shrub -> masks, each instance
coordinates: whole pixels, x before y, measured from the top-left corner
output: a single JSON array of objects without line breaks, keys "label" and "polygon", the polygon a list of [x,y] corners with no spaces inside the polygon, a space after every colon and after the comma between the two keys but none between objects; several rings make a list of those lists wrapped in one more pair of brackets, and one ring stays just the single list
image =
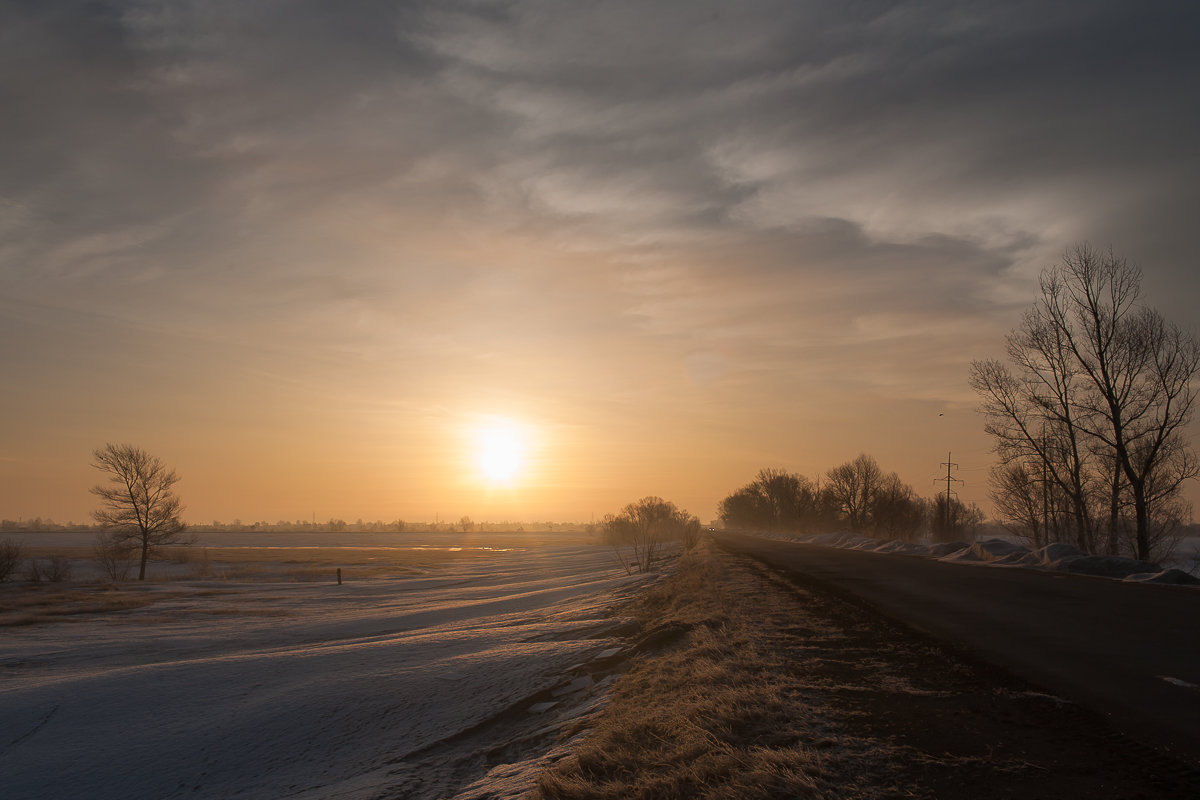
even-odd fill
[{"label": "shrub", "polygon": [[115,582],[122,582],[128,580],[137,552],[136,548],[126,540],[114,538],[108,531],[97,534],[95,548],[95,557],[103,573],[111,580]]},{"label": "shrub", "polygon": [[32,583],[39,584],[44,582],[57,583],[69,581],[71,577],[72,569],[70,560],[63,556],[53,556],[44,559],[30,558],[26,568],[26,579]]},{"label": "shrub", "polygon": [[70,560],[63,556],[53,556],[46,559],[43,572],[46,581],[52,583],[57,583],[70,581],[72,573],[72,565]]},{"label": "shrub", "polygon": [[171,546],[162,548],[161,553],[164,560],[179,565],[187,565],[193,562],[194,556],[193,548],[189,546]]},{"label": "shrub", "polygon": [[19,543],[8,540],[4,540],[0,545],[0,582],[7,581],[17,570],[22,559],[22,549]]}]

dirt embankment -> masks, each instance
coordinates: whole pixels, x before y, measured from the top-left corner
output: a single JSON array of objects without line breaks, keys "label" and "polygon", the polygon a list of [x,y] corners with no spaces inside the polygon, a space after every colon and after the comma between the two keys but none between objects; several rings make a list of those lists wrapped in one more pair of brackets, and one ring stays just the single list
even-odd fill
[{"label": "dirt embankment", "polygon": [[1200,782],[1194,772],[1110,731],[1103,718],[1038,691],[1006,674],[963,659],[859,606],[793,584],[753,562],[705,547],[685,557],[676,573],[624,610],[641,622],[636,656],[614,688],[604,711],[580,723],[591,731],[572,752],[539,777],[538,792],[541,798],[777,798],[1044,798],[1087,797],[1091,800],[1200,796]]}]

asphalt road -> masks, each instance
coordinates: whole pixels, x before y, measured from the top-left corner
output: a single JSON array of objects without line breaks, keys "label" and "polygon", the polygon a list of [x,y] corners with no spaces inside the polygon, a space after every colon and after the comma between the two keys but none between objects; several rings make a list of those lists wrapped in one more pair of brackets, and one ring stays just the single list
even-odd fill
[{"label": "asphalt road", "polygon": [[1105,714],[1117,730],[1196,766],[1200,766],[1200,588],[1135,583],[1014,568],[996,568],[942,562],[918,557],[845,550],[722,532],[716,539],[723,548],[753,557],[774,568],[869,603],[883,615],[1001,667],[1055,695]]}]

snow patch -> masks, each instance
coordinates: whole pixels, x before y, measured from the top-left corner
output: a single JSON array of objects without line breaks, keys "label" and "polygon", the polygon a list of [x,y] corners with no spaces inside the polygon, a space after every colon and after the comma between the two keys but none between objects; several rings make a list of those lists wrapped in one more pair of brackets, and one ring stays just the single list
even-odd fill
[{"label": "snow patch", "polygon": [[966,547],[944,556],[939,560],[948,561],[959,561],[1009,563],[1020,562],[1031,553],[1029,549],[1015,543],[1000,539],[989,539],[975,542]]},{"label": "snow patch", "polygon": [[1123,557],[1090,555],[1069,544],[1055,543],[1034,550],[1004,539],[992,538],[974,542],[920,543],[895,540],[885,541],[843,531],[813,535],[759,534],[773,538],[845,549],[935,558],[943,562],[998,567],[1019,567],[1111,578],[1134,582],[1189,586],[1200,586],[1200,579],[1183,570],[1175,568],[1165,569],[1156,564]]},{"label": "snow patch", "polygon": [[1156,573],[1160,571],[1157,565],[1147,562],[1115,556],[1085,555],[1062,562],[1061,569],[1073,573],[1120,579],[1136,574]]},{"label": "snow patch", "polygon": [[1122,580],[1134,582],[1195,586],[1200,585],[1200,579],[1181,570],[1173,568],[1158,572],[1146,572],[1129,574]]}]

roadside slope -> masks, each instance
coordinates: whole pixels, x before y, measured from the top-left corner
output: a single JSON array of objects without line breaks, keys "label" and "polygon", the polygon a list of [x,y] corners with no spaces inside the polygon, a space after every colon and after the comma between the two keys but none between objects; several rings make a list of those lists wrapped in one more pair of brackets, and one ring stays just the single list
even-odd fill
[{"label": "roadside slope", "polygon": [[1196,766],[1200,766],[1200,673],[1200,637],[1195,636],[1200,617],[1200,591],[1187,587],[1138,584],[1017,569],[981,568],[896,555],[850,551],[725,533],[717,538],[721,546],[757,559],[801,581],[866,602],[886,616],[1011,671],[1055,693],[1105,714],[1119,730],[1160,747]]},{"label": "roadside slope", "polygon": [[642,622],[634,657],[599,713],[580,722],[588,734],[539,778],[540,798],[767,797],[860,798],[906,797],[971,798],[1087,796],[1091,799],[1194,796],[1200,789],[1195,774],[1111,732],[1100,717],[1078,706],[1046,695],[1003,672],[964,660],[861,606],[794,583],[750,559],[723,552],[709,544],[684,559],[676,573],[623,610]]}]

